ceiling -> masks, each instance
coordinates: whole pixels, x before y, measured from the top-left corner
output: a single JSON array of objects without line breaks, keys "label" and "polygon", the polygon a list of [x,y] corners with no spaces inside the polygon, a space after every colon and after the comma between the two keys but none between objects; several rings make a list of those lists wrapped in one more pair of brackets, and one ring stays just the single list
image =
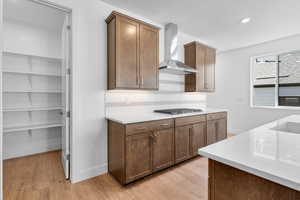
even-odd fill
[{"label": "ceiling", "polygon": [[[129,11],[163,24],[170,22],[177,23],[180,31],[197,37],[208,44],[215,47],[221,51],[243,47],[268,41],[300,33],[300,0],[188,0],[184,1],[180,0],[101,0],[115,6]],[[251,17],[250,23],[241,25],[240,20],[246,17]]]},{"label": "ceiling", "polygon": [[62,27],[64,21],[65,13],[57,9],[53,8],[43,5],[26,0],[3,0],[4,19],[7,19],[20,21],[33,25],[39,26],[50,29],[55,30],[60,30]]}]

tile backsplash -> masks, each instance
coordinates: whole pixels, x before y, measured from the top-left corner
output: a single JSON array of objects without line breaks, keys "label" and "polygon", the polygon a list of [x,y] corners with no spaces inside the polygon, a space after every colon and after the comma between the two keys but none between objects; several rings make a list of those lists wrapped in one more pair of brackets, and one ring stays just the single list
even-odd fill
[{"label": "tile backsplash", "polygon": [[105,100],[106,108],[106,112],[115,112],[126,111],[126,112],[134,107],[135,110],[140,110],[144,111],[162,108],[183,107],[193,107],[202,108],[206,106],[206,93],[184,93],[184,75],[176,75],[164,73],[160,73],[159,80],[159,91],[150,91],[128,90],[112,90],[106,91]]}]

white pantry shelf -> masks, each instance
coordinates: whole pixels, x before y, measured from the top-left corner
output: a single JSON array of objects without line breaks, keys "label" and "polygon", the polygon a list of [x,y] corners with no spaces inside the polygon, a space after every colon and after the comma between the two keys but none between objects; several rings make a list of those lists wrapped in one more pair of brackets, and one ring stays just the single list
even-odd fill
[{"label": "white pantry shelf", "polygon": [[56,77],[60,77],[62,76],[58,74],[54,74],[39,72],[34,72],[18,71],[8,70],[4,70],[1,72],[6,73],[18,74],[29,75],[44,76],[51,76]]},{"label": "white pantry shelf", "polygon": [[34,57],[35,58],[48,59],[52,60],[61,61],[62,59],[63,58],[55,57],[47,56],[39,55],[35,55],[23,53],[17,52],[8,51],[4,50],[3,52],[4,54],[8,54],[20,56]]},{"label": "white pantry shelf", "polygon": [[3,111],[6,112],[16,112],[31,111],[44,111],[57,110],[61,110],[62,108],[61,106],[51,107],[38,107],[34,106],[36,107],[30,106],[32,107],[17,107],[3,108]]},{"label": "white pantry shelf", "polygon": [[35,124],[19,126],[5,127],[4,126],[3,132],[7,133],[21,131],[32,130],[39,129],[52,128],[57,127],[61,127],[64,125],[61,123],[47,123],[45,124]]},{"label": "white pantry shelf", "polygon": [[31,89],[27,90],[5,90],[2,92],[7,93],[62,93],[62,91],[60,90],[44,90],[36,89],[30,90]]}]

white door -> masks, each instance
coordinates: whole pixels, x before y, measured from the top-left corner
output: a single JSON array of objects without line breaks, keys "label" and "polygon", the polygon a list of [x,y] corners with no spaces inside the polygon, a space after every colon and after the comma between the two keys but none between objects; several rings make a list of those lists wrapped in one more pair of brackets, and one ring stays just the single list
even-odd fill
[{"label": "white door", "polygon": [[62,148],[61,159],[66,179],[69,179],[70,169],[70,110],[69,91],[70,69],[71,60],[71,56],[70,51],[71,53],[70,36],[70,22],[69,17],[67,14],[66,16],[63,27],[62,36],[62,63],[61,72],[62,78],[61,82],[62,90],[61,98],[62,104],[62,124],[63,122],[62,131]]}]

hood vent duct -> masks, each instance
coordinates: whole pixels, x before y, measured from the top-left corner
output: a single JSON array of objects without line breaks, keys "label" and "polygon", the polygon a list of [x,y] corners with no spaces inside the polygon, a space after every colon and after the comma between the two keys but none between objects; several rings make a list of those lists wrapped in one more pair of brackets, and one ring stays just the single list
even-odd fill
[{"label": "hood vent duct", "polygon": [[165,27],[165,57],[164,61],[160,64],[160,71],[173,74],[178,74],[182,75],[183,74],[187,74],[196,73],[197,71],[196,69],[186,65],[182,62],[175,59],[177,51],[178,51],[178,29],[177,25],[172,23],[168,23]]}]

